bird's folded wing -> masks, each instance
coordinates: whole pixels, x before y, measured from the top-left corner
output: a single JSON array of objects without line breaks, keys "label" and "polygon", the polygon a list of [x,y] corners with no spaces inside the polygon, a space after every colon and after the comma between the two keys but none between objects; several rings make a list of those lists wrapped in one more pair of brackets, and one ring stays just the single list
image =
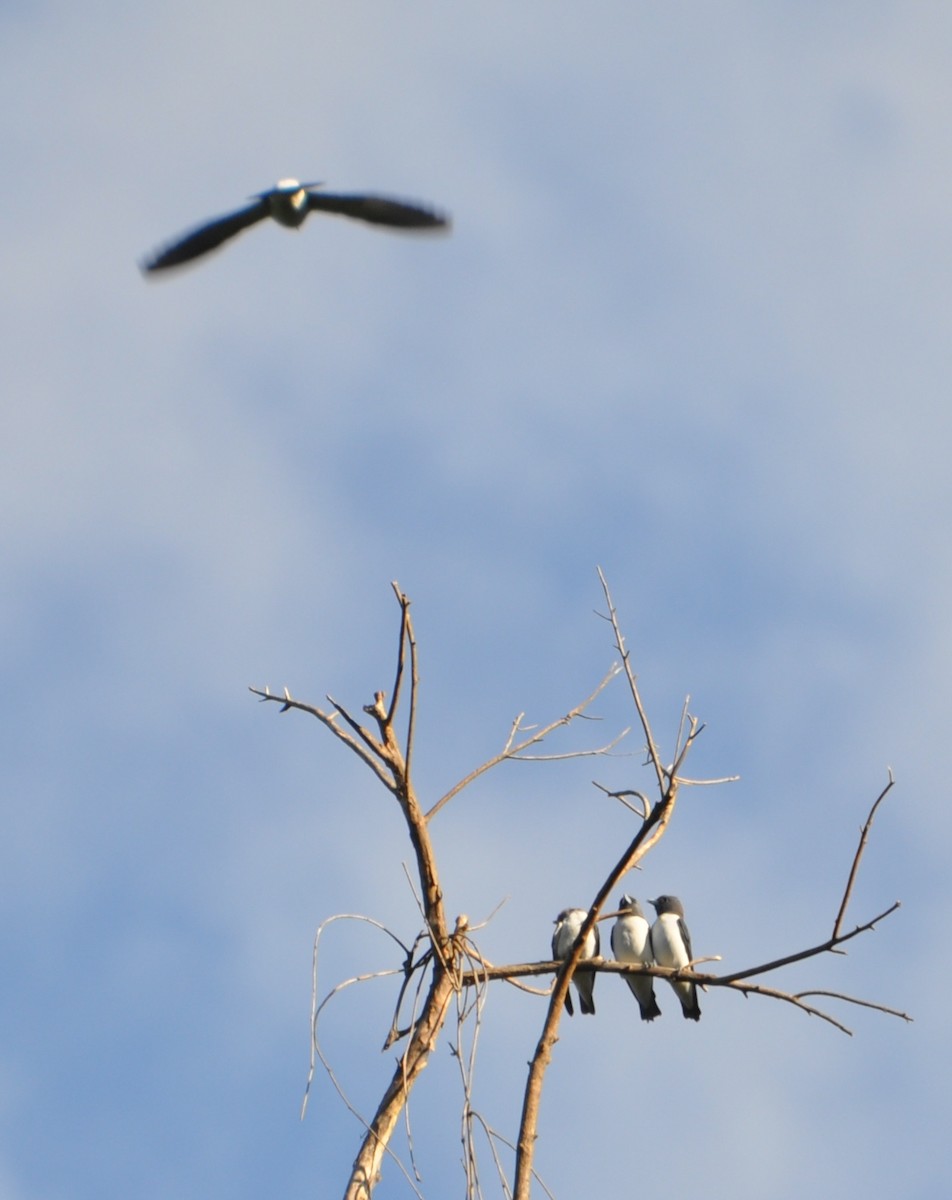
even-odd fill
[{"label": "bird's folded wing", "polygon": [[190,232],[174,242],[156,252],[142,264],[144,270],[149,272],[180,265],[215,249],[227,240],[269,214],[269,206],[266,199],[261,199],[238,211],[216,219]]},{"label": "bird's folded wing", "polygon": [[448,227],[450,222],[448,217],[432,209],[418,205],[374,195],[348,195],[317,192],[308,192],[308,210],[335,213],[377,224],[410,229],[435,229]]},{"label": "bird's folded wing", "polygon": [[690,935],[683,918],[678,917],[678,927],[687,955],[687,959],[689,962],[693,960]]}]

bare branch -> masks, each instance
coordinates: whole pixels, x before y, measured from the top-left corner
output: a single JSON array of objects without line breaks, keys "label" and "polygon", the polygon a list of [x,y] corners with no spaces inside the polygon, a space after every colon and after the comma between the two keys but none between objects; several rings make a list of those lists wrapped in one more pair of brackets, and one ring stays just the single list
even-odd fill
[{"label": "bare branch", "polygon": [[410,704],[407,727],[405,757],[407,778],[411,778],[411,770],[414,742],[419,682],[417,655],[417,645],[412,622],[409,612],[409,602],[407,599],[406,619],[405,623],[406,635],[406,640],[409,647],[411,674],[411,685]]},{"label": "bare branch", "polygon": [[908,1023],[914,1023],[914,1018],[905,1012],[886,1005],[851,996],[837,992],[817,989],[797,993],[798,997],[813,996],[822,996],[837,999],[856,1006],[866,1008],[899,1018]]},{"label": "bare branch", "polygon": [[[514,1152],[516,1148],[514,1144],[487,1124],[479,1113],[474,1112],[473,1116],[482,1126],[492,1149],[493,1156],[500,1174],[500,1181],[506,1197],[511,1197],[512,1194],[505,1179],[494,1143],[498,1142]],[[533,1170],[533,1177],[545,1193],[551,1200],[555,1200],[554,1195],[538,1173]]]},{"label": "bare branch", "polygon": [[[699,735],[703,728],[698,722],[697,718],[691,717],[687,712],[688,696],[682,711],[682,721],[679,729],[675,760],[668,774],[676,777],[693,743]],[[682,743],[681,739],[684,731],[684,722],[686,718],[689,727]]]},{"label": "bare branch", "polygon": [[[328,694],[327,699],[336,711],[357,734],[366,745],[380,758],[386,759],[385,746],[376,738],[347,711],[344,706]],[[373,715],[376,706],[368,706],[363,710]],[[377,705],[382,698],[382,694],[378,693],[375,700]]]},{"label": "bare branch", "polygon": [[838,938],[850,899],[861,860],[867,844],[869,835],[877,809],[894,785],[894,780],[891,769],[888,773],[888,782],[874,802],[862,830],[858,847],[851,868],[841,904],[833,928],[833,940]]},{"label": "bare branch", "polygon": [[677,780],[671,778],[662,799],[645,820],[635,837],[600,889],[579,932],[574,948],[559,966],[542,1033],[531,1062],[525,1090],[517,1147],[514,1200],[528,1200],[533,1170],[534,1149],[542,1084],[555,1042],[565,997],[572,977],[581,957],[588,932],[593,928],[608,895],[618,882],[662,837],[673,814],[677,791]]},{"label": "bare branch", "polygon": [[385,719],[387,725],[392,724],[398,707],[404,668],[410,601],[402,592],[394,580],[391,585],[393,591],[401,608],[401,623],[399,635],[397,661],[391,704]]},{"label": "bare branch", "polygon": [[830,1024],[848,1036],[852,1036],[852,1031],[844,1024],[829,1014],[817,1008],[806,1003],[798,996],[762,985],[752,984],[745,985],[733,984],[736,989],[742,991],[744,995],[759,995],[783,1001],[801,1009],[809,1015],[813,1015]]},{"label": "bare branch", "polygon": [[654,767],[659,788],[663,791],[665,787],[666,775],[638,689],[636,679],[631,667],[630,658],[620,626],[606,578],[600,566],[598,572],[608,610],[608,618],[614,632],[616,647],[620,655],[631,694],[645,735],[650,761]]},{"label": "bare branch", "polygon": [[[282,697],[251,687],[260,700],[280,703],[282,713],[296,708],[317,718],[372,770],[400,805],[415,854],[420,890],[413,887],[424,926],[410,948],[378,922],[344,913],[324,921],[315,935],[311,1009],[312,1047],[302,1117],[319,1060],[346,1107],[358,1118],[365,1132],[345,1193],[345,1200],[370,1200],[387,1155],[396,1162],[416,1195],[420,1197],[409,1108],[411,1092],[437,1042],[455,999],[456,1027],[451,1049],[458,1064],[463,1099],[460,1128],[467,1200],[483,1200],[483,1187],[477,1153],[478,1127],[488,1140],[502,1194],[509,1200],[528,1200],[532,1181],[539,1178],[532,1166],[543,1084],[562,1018],[563,1004],[589,932],[599,923],[620,915],[608,909],[608,896],[664,835],[672,819],[680,786],[707,786],[736,779],[691,779],[681,774],[693,744],[705,727],[689,712],[690,696],[683,701],[670,766],[663,762],[649,722],[606,578],[600,568],[599,576],[621,665],[614,665],[590,696],[563,716],[543,726],[523,724],[525,713],[513,720],[503,750],[475,769],[423,812],[411,778],[419,680],[416,642],[408,598],[394,581],[391,586],[400,608],[400,629],[391,701],[380,690],[363,710],[372,720],[369,729],[329,695],[330,712],[294,700],[286,688]],[[656,801],[634,788],[612,791],[596,782],[601,792],[625,805],[637,819],[637,832],[597,892],[570,954],[564,960],[496,966],[483,958],[471,938],[476,929],[462,913],[449,933],[428,821],[469,784],[503,761],[546,762],[610,754],[629,730],[597,748],[553,753],[532,753],[553,731],[576,720],[591,720],[586,710],[620,671],[624,670],[659,790]],[[511,1189],[497,1148],[505,1143],[474,1108],[474,1082],[484,1006],[492,983],[499,980],[532,994],[549,996],[545,1021],[527,1074]],[[346,1096],[320,1045],[316,1027],[326,1005],[353,984],[389,975],[402,976],[385,1047],[404,1042],[391,1079],[370,1122],[360,1115]],[[846,916],[878,807],[895,783],[890,770],[888,783],[873,804],[863,826],[830,938],[817,945],[739,972],[717,975],[700,972],[697,967],[720,960],[720,955],[701,956],[680,969],[585,959],[585,968],[598,972],[655,977],[711,989],[719,987],[782,1001],[850,1035],[847,1025],[816,1003],[826,999],[869,1009],[910,1022],[908,1014],[879,1003],[820,988],[791,993],[762,983],[759,976],[825,953],[843,954],[846,942],[873,929],[900,906],[897,902],[869,921],[844,933]],[[403,951],[403,964],[396,969],[359,975],[339,983],[318,1003],[318,943],[327,926],[344,918],[365,920],[391,937]],[[405,1120],[410,1169],[389,1146],[401,1116]],[[397,714],[410,691],[404,745],[397,739]],[[545,975],[545,988],[528,982]]]},{"label": "bare branch", "polygon": [[379,1177],[383,1156],[389,1152],[389,1141],[415,1081],[426,1065],[446,1018],[447,1009],[455,990],[453,978],[450,974],[437,967],[421,1013],[415,1024],[407,1045],[361,1144],[344,1196],[345,1200],[368,1200]]},{"label": "bare branch", "polygon": [[[818,1008],[805,1003],[806,996],[825,996],[850,1004],[871,1009],[910,1022],[914,1019],[904,1012],[879,1003],[856,998],[836,991],[813,989],[792,993],[751,981],[747,973],[739,977],[732,975],[718,976],[686,968],[675,969],[649,964],[625,963],[599,958],[585,959],[585,968],[597,973],[640,976],[694,982],[705,988],[723,987],[738,991],[745,995],[759,995],[782,1000],[821,1018],[847,1033],[852,1033],[847,1027]],[[480,966],[479,979],[481,985],[495,981],[505,981],[518,987],[518,979],[559,973],[564,964],[558,960],[496,966],[483,959]],[[476,985],[475,973],[464,972],[459,979],[464,988]],[[793,961],[822,952],[822,946],[790,957],[786,961]],[[523,986],[523,990],[539,994],[554,994],[553,988],[534,989]],[[711,961],[719,956],[706,956],[696,962]]]},{"label": "bare branch", "polygon": [[[318,945],[324,930],[336,920],[351,919],[365,921],[384,932],[402,946],[402,942],[384,926],[370,918],[354,914],[340,914],[326,920],[319,928],[315,937],[313,990],[312,995],[312,1050],[311,1067],[301,1112],[302,1120],[306,1110],[308,1095],[313,1077],[315,1055],[320,1061],[329,1079],[345,1106],[368,1132],[367,1137],[371,1137],[372,1127],[350,1100],[321,1046],[317,1031],[320,1014],[328,1003],[340,993],[354,984],[394,974],[394,971],[375,972],[349,979],[337,984],[319,1005],[315,1006]],[[400,1158],[390,1149],[389,1144],[379,1144],[380,1159],[386,1154],[394,1161],[418,1197],[423,1200],[422,1195],[415,1186],[409,1170]],[[354,1196],[369,1195],[369,1187],[366,1193],[355,1191]]]},{"label": "bare branch", "polygon": [[412,953],[390,929],[371,918],[358,914],[336,914],[322,921],[315,934],[312,955],[312,984],[310,1025],[311,1029],[311,1048],[309,1068],[300,1116],[303,1121],[306,1112],[309,1094],[312,1085],[316,1062],[319,1052],[317,1040],[317,1022],[320,1011],[334,995],[354,983],[377,977],[389,976],[398,973],[393,969],[352,978],[336,985],[324,1000],[318,1005],[318,971],[320,942],[325,930],[331,925],[341,920],[350,920],[367,923],[376,928],[397,942],[408,958]]},{"label": "bare branch", "polygon": [[[611,790],[594,780],[592,784],[610,798],[617,799],[630,811],[643,820],[647,819],[650,809],[650,803],[644,794],[634,789],[619,790]],[[637,807],[628,801],[629,796],[637,797],[642,803],[642,807],[640,811]]]},{"label": "bare branch", "polygon": [[678,775],[678,782],[680,786],[710,786],[719,785],[736,782],[741,779],[741,775],[734,775],[725,777],[702,779],[693,779]]},{"label": "bare branch", "polygon": [[897,900],[888,908],[871,920],[845,934],[841,934],[815,946],[751,968],[722,977],[722,982],[731,982],[764,974],[795,962],[804,960],[826,952],[835,950],[838,946],[864,932],[874,929],[877,924],[902,906]]},{"label": "bare branch", "polygon": [[562,753],[535,755],[522,754],[515,752],[508,756],[510,761],[521,762],[543,762],[560,761],[591,756],[606,756],[630,731],[630,726],[622,731],[608,743],[603,746],[590,749],[569,751]]},{"label": "bare branch", "polygon": [[365,765],[369,767],[388,790],[393,790],[393,781],[378,761],[355,739],[337,725],[336,718],[339,712],[357,730],[362,729],[335,703],[335,713],[327,713],[315,706],[293,699],[285,687],[283,696],[274,695],[267,687],[262,689],[251,686],[249,690],[263,702],[276,702],[282,704],[281,713],[294,709],[310,714],[316,718],[336,737],[357,755]]},{"label": "bare branch", "polygon": [[677,760],[681,753],[682,746],[687,746],[688,742],[685,738],[685,729],[686,723],[691,723],[691,733],[693,733],[696,723],[690,716],[688,709],[690,701],[690,695],[687,695],[682,706],[675,746],[675,755]]},{"label": "bare branch", "polygon": [[[558,728],[569,724],[583,713],[618,673],[620,668],[614,664],[607,674],[589,696],[569,712],[540,729],[518,745],[514,745],[515,737],[519,732],[523,714],[519,715],[513,723],[508,739],[502,752],[485,762],[456,784],[435,803],[426,814],[424,819],[428,822],[462,790],[482,775],[503,761],[514,759],[527,749],[539,743],[550,733]],[[582,755],[592,752],[581,751],[575,754]]]}]

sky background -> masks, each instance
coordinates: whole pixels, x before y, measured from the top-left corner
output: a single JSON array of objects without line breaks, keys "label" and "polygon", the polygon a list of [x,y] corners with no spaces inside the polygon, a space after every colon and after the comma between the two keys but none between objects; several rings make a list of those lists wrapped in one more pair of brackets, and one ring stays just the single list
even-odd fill
[{"label": "sky background", "polygon": [[[249,684],[359,708],[391,685],[399,615],[390,580],[411,595],[422,669],[415,782],[426,805],[502,746],[514,716],[552,721],[589,693],[615,659],[595,567],[607,573],[662,752],[671,752],[684,695],[706,727],[689,764],[693,776],[741,775],[732,786],[684,790],[670,833],[626,890],[683,897],[696,951],[736,970],[828,937],[864,816],[893,768],[898,784],[880,811],[853,902],[856,923],[902,899],[902,909],[843,956],[814,960],[770,982],[841,990],[910,1011],[916,1023],[838,1006],[852,1039],[784,1005],[711,991],[694,1026],[661,989],[663,1019],[645,1027],[621,981],[598,978],[596,1020],[563,1021],[542,1107],[537,1166],[558,1197],[660,1192],[781,1200],[808,1194],[919,1199],[948,1190],[949,1040],[941,930],[950,924],[948,722],[952,644],[950,345],[952,302],[952,10],[936,4],[437,3],[72,5],[56,1],[0,8],[0,242],[2,249],[3,772],[0,1200],[340,1195],[361,1131],[320,1076],[303,1124],[313,931],[333,913],[366,913],[410,942],[420,921],[402,866],[411,855],[393,800],[315,721],[255,703]],[[449,913],[480,921],[508,897],[478,942],[492,962],[546,958],[555,913],[588,902],[634,832],[634,819],[592,786],[649,787],[635,734],[609,759],[501,766],[455,800],[432,824]],[[453,213],[451,238],[411,238],[317,215],[296,235],[268,223],[190,269],[146,281],[136,263],[157,245],[287,175],[432,202]],[[485,1010],[474,1104],[511,1138],[546,1002],[499,985]],[[372,1112],[393,1064],[381,1051],[396,987],[381,980],[350,991],[327,1013],[325,1043],[356,1106]],[[446,1035],[413,1098],[415,1144],[426,1196],[462,1195],[456,1071]],[[392,942],[363,925],[336,924],[326,938],[321,987],[396,963]],[[618,682],[594,705],[601,722],[560,733],[551,750],[598,746],[635,719]],[[391,1163],[378,1195],[413,1194]]]}]

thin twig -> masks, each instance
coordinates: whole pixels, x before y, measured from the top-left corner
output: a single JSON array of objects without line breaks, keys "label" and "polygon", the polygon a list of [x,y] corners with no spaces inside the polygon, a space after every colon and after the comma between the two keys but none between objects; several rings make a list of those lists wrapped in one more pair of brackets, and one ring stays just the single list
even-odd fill
[{"label": "thin twig", "polygon": [[[317,1032],[319,1017],[325,1006],[341,992],[356,983],[365,982],[373,978],[394,974],[394,971],[385,971],[352,978],[335,986],[314,1011],[312,1026],[313,1048],[329,1079],[345,1107],[370,1134],[373,1127],[350,1100],[330,1062],[324,1053]],[[406,1165],[390,1146],[388,1140],[375,1139],[375,1144],[379,1145],[382,1152],[391,1158],[396,1164],[419,1200],[425,1199],[416,1186]],[[400,943],[388,929],[369,918],[350,914],[341,914],[324,922],[318,932],[318,938],[325,927],[333,921],[353,916],[358,920],[364,920],[376,926]],[[306,1092],[301,1116],[303,1120],[307,1099]],[[309,1075],[308,1090],[311,1085]]]},{"label": "thin twig", "polygon": [[409,600],[407,600],[405,630],[410,655],[411,681],[410,703],[407,726],[405,756],[405,767],[407,779],[411,778],[411,769],[413,752],[415,743],[414,739],[415,731],[419,683],[416,639],[409,610]]},{"label": "thin twig", "polygon": [[341,920],[351,920],[368,923],[394,940],[409,955],[407,948],[397,936],[387,927],[375,920],[360,914],[335,914],[322,922],[316,930],[312,954],[312,985],[310,1025],[311,1031],[311,1044],[309,1068],[300,1116],[303,1121],[306,1111],[309,1094],[313,1079],[317,1052],[316,1039],[316,1025],[319,1011],[338,991],[352,984],[366,979],[391,975],[398,972],[392,969],[354,978],[337,985],[319,1006],[317,1001],[318,989],[318,971],[320,942],[325,930],[331,925]]},{"label": "thin twig", "polygon": [[888,782],[874,802],[861,832],[860,840],[851,868],[841,904],[833,927],[833,939],[838,938],[850,899],[861,860],[867,844],[869,835],[877,809],[880,804],[894,785],[894,780],[891,769],[888,769]]},{"label": "thin twig", "polygon": [[[627,809],[643,820],[647,819],[651,807],[648,798],[641,792],[635,789],[611,790],[596,781],[592,781],[593,785],[610,798],[619,800]],[[629,796],[637,797],[641,801],[642,807],[640,811],[636,806],[628,801]]]},{"label": "thin twig", "polygon": [[[466,787],[499,763],[514,758],[528,748],[539,743],[552,731],[571,722],[582,714],[618,673],[620,668],[614,665],[590,695],[568,713],[554,720],[514,747],[515,738],[520,729],[520,724],[523,714],[516,718],[512,726],[503,751],[482,764],[457,783],[434,804],[425,815],[427,823],[447,804]],[[574,756],[580,756],[590,752],[580,751]]]},{"label": "thin twig", "polygon": [[[317,719],[360,758],[389,790],[393,790],[393,780],[377,760],[360,742],[338,726],[336,722],[337,713],[328,713],[315,706],[293,699],[286,687],[282,696],[274,695],[267,686],[262,689],[251,686],[249,690],[263,702],[272,702],[281,703],[281,713],[294,709],[307,713]],[[337,710],[358,729],[361,729],[339,709]]]},{"label": "thin twig", "polygon": [[609,742],[603,746],[596,748],[541,755],[531,755],[514,752],[508,756],[510,761],[519,762],[545,762],[560,761],[591,756],[606,756],[630,731],[630,727],[624,730]]},{"label": "thin twig", "polygon": [[654,767],[659,788],[664,791],[666,773],[662,765],[659,752],[637,686],[636,678],[631,668],[630,657],[620,627],[608,584],[602,569],[598,567],[598,573],[608,610],[608,618],[615,635],[616,647],[620,655],[633,700],[645,735],[650,761]]},{"label": "thin twig", "polygon": [[899,1018],[908,1023],[913,1023],[915,1018],[903,1011],[880,1003],[874,1002],[837,992],[817,989],[797,993],[797,997],[812,996],[823,996],[840,1000],[856,1006],[866,1008]]},{"label": "thin twig", "polygon": [[384,745],[367,729],[351,716],[344,706],[338,702],[331,696],[327,695],[326,699],[371,750],[378,756],[386,761],[386,753]]},{"label": "thin twig", "polygon": [[391,703],[385,719],[387,726],[392,724],[398,707],[404,670],[406,633],[409,614],[409,600],[401,591],[395,580],[391,585],[401,609],[401,622],[399,634],[398,649],[395,677],[392,693]]}]

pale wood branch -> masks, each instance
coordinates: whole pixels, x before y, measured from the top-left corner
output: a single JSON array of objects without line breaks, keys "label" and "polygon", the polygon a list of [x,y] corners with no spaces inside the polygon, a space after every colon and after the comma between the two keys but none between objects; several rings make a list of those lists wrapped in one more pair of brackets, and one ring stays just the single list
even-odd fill
[{"label": "pale wood branch", "polygon": [[589,931],[594,927],[605,901],[618,882],[662,837],[673,814],[677,792],[677,780],[672,778],[660,803],[650,812],[633,840],[600,889],[581,928],[573,949],[564,962],[560,963],[541,1036],[530,1064],[525,1091],[518,1138],[514,1179],[514,1200],[529,1200],[533,1170],[534,1150],[543,1082],[557,1036],[565,997]]},{"label": "pale wood branch", "polygon": [[[340,984],[317,1006],[316,950],[312,1013],[313,1038],[309,1090],[317,1055],[344,1101],[366,1130],[344,1194],[345,1200],[370,1200],[386,1155],[395,1159],[416,1194],[421,1195],[407,1168],[389,1146],[401,1114],[407,1121],[407,1139],[414,1167],[408,1105],[410,1095],[442,1032],[455,996],[457,1016],[453,1052],[458,1061],[463,1092],[461,1133],[467,1197],[483,1197],[473,1132],[478,1124],[489,1140],[501,1188],[508,1200],[529,1200],[531,1183],[538,1179],[533,1164],[543,1084],[562,1016],[564,1001],[588,934],[597,922],[619,915],[605,910],[609,895],[657,844],[670,826],[681,786],[704,786],[736,779],[690,779],[681,774],[688,756],[704,726],[689,712],[690,696],[683,703],[670,765],[664,763],[651,728],[605,574],[598,572],[621,665],[614,665],[589,696],[564,715],[543,726],[525,726],[523,713],[512,722],[503,750],[470,772],[424,812],[411,779],[419,679],[417,648],[408,598],[394,581],[391,586],[401,611],[398,646],[390,704],[380,690],[363,710],[376,724],[376,734],[329,695],[330,712],[293,699],[286,688],[280,697],[265,689],[250,688],[261,700],[280,703],[282,713],[294,708],[314,716],[369,767],[399,803],[414,851],[424,929],[410,949],[397,939],[405,958],[401,969],[355,977]],[[554,731],[579,719],[590,720],[586,710],[621,670],[625,673],[658,789],[656,801],[633,789],[602,791],[626,805],[638,821],[637,832],[597,892],[571,952],[565,960],[495,965],[484,959],[472,941],[468,917],[460,915],[449,932],[428,821],[472,782],[503,761],[539,762],[609,754],[629,730],[597,748],[555,753],[528,753]],[[473,1083],[483,1010],[491,984],[500,980],[529,993],[549,995],[545,1020],[526,1078],[511,1192],[497,1152],[499,1139],[473,1107]],[[387,973],[403,975],[385,1048],[406,1042],[372,1120],[366,1122],[348,1102],[316,1039],[317,1019],[326,1002],[351,985]],[[886,1005],[827,990],[785,991],[760,982],[760,976],[825,953],[843,953],[843,944],[872,929],[899,908],[898,901],[866,923],[844,933],[846,915],[877,809],[894,784],[891,771],[888,783],[873,804],[863,826],[830,938],[822,943],[744,970],[717,975],[696,970],[721,956],[700,957],[678,971],[654,965],[585,960],[586,970],[690,981],[705,989],[725,988],[786,1003],[850,1035],[845,1023],[813,1002],[823,998],[873,1010],[908,1021],[912,1017]],[[402,744],[395,729],[401,702],[409,706]],[[544,975],[553,978],[544,988],[531,987],[527,981]],[[471,1020],[468,1045],[463,1030]]]},{"label": "pale wood branch", "polygon": [[869,921],[847,933],[834,936],[819,944],[765,963],[723,976],[723,982],[728,983],[761,975],[802,960],[827,952],[833,951],[842,943],[848,941],[862,933],[875,928],[877,924],[902,906],[897,900],[885,910]]},{"label": "pale wood branch", "polygon": [[455,988],[454,977],[437,965],[421,1014],[413,1027],[412,1033],[358,1151],[344,1195],[344,1200],[369,1200],[380,1177],[382,1163],[394,1131],[416,1079],[425,1068],[444,1023]]},{"label": "pale wood branch", "polygon": [[[425,815],[428,822],[458,794],[478,778],[494,767],[505,761],[517,759],[522,752],[537,744],[557,728],[567,725],[583,714],[585,709],[592,703],[618,673],[620,668],[614,664],[589,696],[567,713],[546,725],[518,744],[514,745],[524,714],[520,714],[513,722],[508,739],[502,751],[476,768],[456,784],[435,803]],[[595,752],[590,751],[575,751],[563,757],[576,757]]]},{"label": "pale wood branch", "polygon": [[666,774],[637,685],[636,677],[632,670],[629,651],[627,650],[607,581],[602,568],[597,569],[608,611],[608,616],[602,618],[609,621],[614,632],[616,649],[620,655],[630,692],[644,732],[650,761],[654,768],[659,789],[663,792],[665,788]]},{"label": "pale wood branch", "polygon": [[293,709],[304,712],[316,718],[339,740],[357,755],[366,766],[372,771],[388,790],[393,790],[393,781],[383,767],[363,745],[336,724],[338,712],[350,723],[361,729],[350,718],[335,706],[336,712],[328,713],[315,706],[293,699],[286,688],[281,696],[271,693],[268,687],[258,688],[251,686],[248,690],[263,702],[274,702],[280,704],[282,713]]}]

